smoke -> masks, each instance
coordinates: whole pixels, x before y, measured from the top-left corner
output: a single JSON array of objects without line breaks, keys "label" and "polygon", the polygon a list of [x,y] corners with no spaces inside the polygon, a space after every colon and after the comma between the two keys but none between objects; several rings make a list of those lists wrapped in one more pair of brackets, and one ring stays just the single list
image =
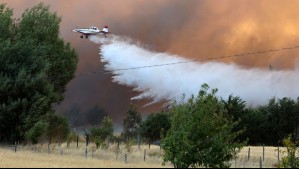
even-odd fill
[{"label": "smoke", "polygon": [[[146,49],[150,48],[160,53],[166,52],[189,59],[203,59],[209,57],[235,54],[294,46],[299,44],[299,9],[298,11],[299,1],[291,0],[244,0],[240,1],[234,0],[189,0],[185,1],[179,0],[112,0],[85,0],[0,0],[0,3],[5,3],[14,10],[15,17],[19,18],[25,9],[32,7],[40,2],[50,5],[50,10],[63,18],[60,27],[61,37],[72,45],[78,54],[79,60],[76,74],[82,74],[71,81],[66,88],[65,99],[59,106],[58,111],[67,111],[74,105],[78,105],[83,111],[88,110],[97,105],[104,108],[117,124],[121,124],[130,103],[130,99],[139,96],[138,91],[132,91],[132,87],[128,87],[111,82],[111,75],[99,73],[92,75],[88,72],[99,72],[104,68],[104,63],[98,61],[98,45],[88,41],[80,39],[80,35],[72,32],[75,27],[88,27],[92,25],[100,27],[107,24],[111,31],[118,35],[131,37],[147,45]],[[228,66],[233,63],[238,64],[238,69],[246,71],[266,71],[271,64],[274,69],[273,73],[282,70],[293,72],[295,59],[298,55],[298,50],[274,53],[262,55],[231,58],[220,60]],[[148,114],[155,111],[159,111],[161,107],[156,104],[148,107],[139,109],[142,114]],[[177,70],[177,65],[161,67],[164,72]],[[206,70],[199,73],[195,78],[202,78],[207,75]],[[159,68],[140,69],[150,74]],[[148,100],[138,100],[137,105],[148,104]],[[196,85],[198,89],[201,84],[189,83],[188,88]],[[171,81],[173,77],[169,75],[168,79],[163,79],[161,83],[165,83],[166,80]],[[151,89],[150,87],[142,89],[143,93]],[[128,67],[124,61],[121,68]],[[138,88],[136,84],[125,84]],[[181,72],[177,72],[182,76],[188,76]],[[237,88],[247,88],[247,84]],[[219,88],[219,92],[224,92],[225,89]],[[187,89],[183,91],[176,91],[176,93],[189,91]],[[164,94],[163,98],[172,98]],[[123,72],[133,72],[138,70],[132,70]],[[186,64],[187,69],[192,64]],[[208,76],[214,76],[213,72]],[[257,87],[252,93],[261,87]],[[288,92],[283,96],[289,96]],[[259,95],[256,99],[264,96]],[[115,73],[123,73],[119,71]],[[151,109],[152,106],[157,106]]]},{"label": "smoke", "polygon": [[190,61],[180,56],[164,53],[154,52],[146,49],[129,39],[113,35],[108,38],[96,36],[91,36],[90,40],[101,45],[100,50],[101,61],[106,63],[104,70],[114,72],[113,81],[120,84],[135,87],[133,89],[142,93],[131,99],[138,99],[151,98],[153,103],[165,100],[170,101],[180,101],[184,93],[188,99],[192,95],[197,95],[203,83],[207,83],[212,88],[217,88],[219,96],[226,98],[230,95],[238,96],[245,100],[250,105],[266,104],[271,97],[278,97],[276,98],[289,97],[296,99],[299,95],[297,88],[299,80],[299,69],[287,70],[272,70],[260,68],[245,68],[233,63],[211,62],[198,62],[177,64],[158,66],[165,64]]}]

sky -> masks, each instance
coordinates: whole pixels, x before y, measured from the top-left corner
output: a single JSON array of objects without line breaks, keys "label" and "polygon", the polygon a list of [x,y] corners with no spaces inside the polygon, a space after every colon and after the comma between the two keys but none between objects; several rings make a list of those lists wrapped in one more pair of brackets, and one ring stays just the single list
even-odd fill
[{"label": "sky", "polygon": [[[7,3],[8,7],[14,9],[15,17],[20,17],[23,11],[40,2],[50,5],[50,10],[62,17],[60,28],[62,38],[71,44],[78,54],[79,60],[76,74],[82,74],[71,81],[67,86],[64,100],[58,108],[62,112],[68,110],[73,106],[78,106],[85,110],[97,105],[104,108],[116,123],[120,125],[130,104],[136,104],[144,116],[152,112],[160,110],[162,103],[157,103],[151,106],[143,107],[151,100],[143,99],[135,102],[130,99],[141,92],[133,90],[135,86],[113,82],[113,75],[100,73],[92,74],[91,72],[103,70],[105,64],[99,61],[99,44],[84,39],[80,39],[80,35],[72,32],[75,27],[103,26],[107,24],[113,34],[130,38],[147,50],[157,52],[165,52],[171,55],[177,55],[186,59],[201,59],[226,55],[230,55],[296,46],[299,44],[299,12],[298,7],[299,1],[295,0],[220,0],[190,0],[186,1],[178,0],[93,0],[14,0],[0,0],[0,3]],[[296,68],[295,63],[299,51],[298,49],[279,52],[222,59],[222,63],[233,63],[245,69],[253,69],[257,68],[266,69],[270,66],[275,70],[292,70]]]}]

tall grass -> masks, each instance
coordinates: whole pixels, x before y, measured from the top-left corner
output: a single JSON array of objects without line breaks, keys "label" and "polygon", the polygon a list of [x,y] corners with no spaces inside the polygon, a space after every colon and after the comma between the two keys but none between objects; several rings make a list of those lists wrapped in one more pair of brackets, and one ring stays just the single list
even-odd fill
[{"label": "tall grass", "polygon": [[[157,146],[151,146],[151,149],[148,149],[148,145],[141,145],[140,148],[137,146],[131,146],[129,150],[124,143],[119,146],[119,150],[117,144],[110,144],[108,148],[104,149],[96,149],[96,145],[92,144],[88,145],[87,150],[87,159],[85,155],[85,149],[86,147],[84,142],[80,142],[78,148],[75,142],[68,146],[65,144],[58,145],[53,143],[50,147],[50,151],[48,152],[48,144],[41,144],[30,146],[18,146],[17,152],[14,152],[14,147],[7,147],[7,146],[0,148],[0,168],[10,168],[14,167],[19,168],[38,168],[36,167],[45,168],[69,168],[73,167],[78,168],[149,168],[174,167],[169,163],[162,167],[163,155],[163,151]],[[263,155],[263,147],[250,147],[250,158],[248,161],[248,147],[244,147],[238,155],[237,159],[231,161],[232,167],[236,167],[240,168],[244,167],[248,168],[253,167],[259,167],[260,163],[260,159]],[[265,147],[265,159],[262,163],[263,167],[273,167],[278,162],[277,153],[277,147]],[[127,164],[125,161],[125,155],[127,155]],[[146,156],[144,162],[144,154],[146,150]],[[282,154],[280,154],[280,159],[282,158]],[[282,151],[284,148],[280,148]]]}]

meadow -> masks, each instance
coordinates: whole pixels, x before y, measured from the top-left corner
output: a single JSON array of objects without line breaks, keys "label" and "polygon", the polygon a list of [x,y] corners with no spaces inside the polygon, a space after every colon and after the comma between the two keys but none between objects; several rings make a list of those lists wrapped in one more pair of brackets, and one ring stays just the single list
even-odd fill
[{"label": "meadow", "polygon": [[[1,146],[0,151],[0,167],[3,168],[67,168],[162,168],[170,168],[174,167],[169,163],[162,165],[163,159],[163,150],[160,150],[160,147],[152,145],[150,150],[147,145],[135,146],[131,146],[129,150],[126,145],[121,145],[117,151],[117,144],[112,144],[106,149],[96,149],[96,145],[90,144],[87,148],[87,157],[86,154],[86,148],[84,143],[81,143],[77,146],[74,142],[68,146],[65,144],[60,145],[54,144],[49,147],[47,144],[30,146],[18,146],[16,152],[15,151],[14,146]],[[243,168],[260,167],[260,160],[262,160],[263,154],[263,147],[250,147],[250,156],[248,161],[248,155],[249,147],[244,147],[240,152],[237,159],[231,161],[231,168]],[[272,168],[278,160],[278,154],[277,147],[265,147],[264,160],[262,163],[263,168]],[[280,150],[284,150],[284,148],[280,148]],[[280,154],[280,160],[282,155]]]}]

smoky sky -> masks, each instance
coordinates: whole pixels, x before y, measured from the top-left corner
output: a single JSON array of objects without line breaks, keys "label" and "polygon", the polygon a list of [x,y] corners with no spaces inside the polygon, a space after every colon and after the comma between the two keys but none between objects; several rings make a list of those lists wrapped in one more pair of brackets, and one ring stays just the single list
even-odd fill
[{"label": "smoky sky", "polygon": [[[139,42],[148,49],[159,52],[166,52],[191,59],[198,59],[251,52],[295,46],[299,44],[299,12],[298,7],[299,1],[289,0],[244,0],[240,1],[234,0],[157,0],[89,0],[85,1],[77,0],[0,0],[1,4],[6,2],[9,7],[14,9],[15,16],[20,17],[23,11],[40,2],[50,5],[50,10],[62,17],[60,28],[62,38],[71,44],[78,54],[79,60],[76,74],[82,74],[71,81],[67,86],[64,101],[59,105],[58,111],[69,110],[72,105],[80,105],[84,110],[96,105],[103,107],[116,123],[120,124],[131,102],[130,98],[137,94],[132,88],[116,84],[111,81],[111,75],[100,73],[93,74],[88,72],[103,70],[104,64],[100,62],[98,51],[99,46],[85,39],[80,39],[80,35],[72,32],[75,27],[103,26],[108,25],[112,33],[121,36],[127,36]],[[267,67],[271,66],[275,69],[292,69],[299,50],[286,51],[256,55],[223,59],[223,62],[233,62],[241,66],[250,68],[255,67]],[[144,100],[134,104],[140,105],[140,110],[145,114],[161,109],[159,104],[151,107],[142,108],[142,104],[148,102]]]}]

